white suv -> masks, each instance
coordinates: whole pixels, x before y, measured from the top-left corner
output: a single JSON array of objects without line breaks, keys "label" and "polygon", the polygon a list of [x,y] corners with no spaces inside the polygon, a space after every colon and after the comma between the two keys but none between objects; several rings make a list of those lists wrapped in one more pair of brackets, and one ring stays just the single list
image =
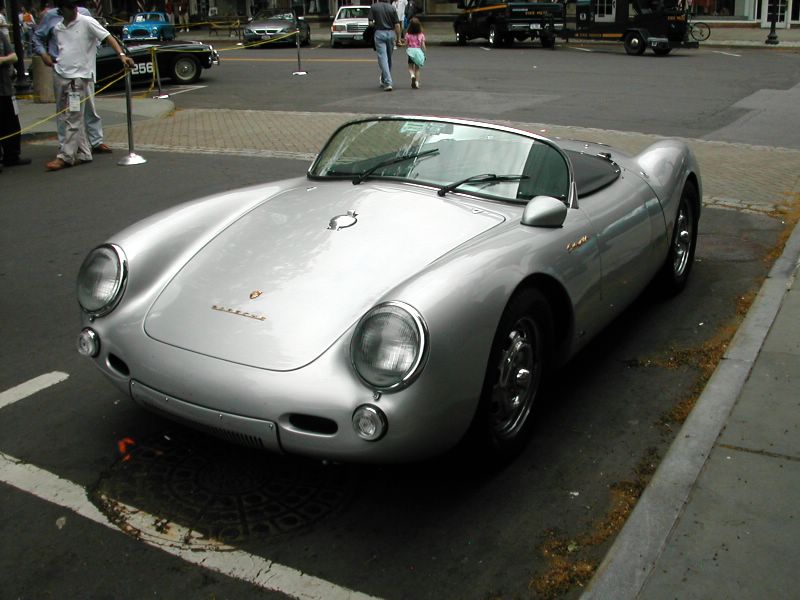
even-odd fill
[{"label": "white suv", "polygon": [[367,5],[353,5],[351,6],[344,6],[339,8],[331,27],[331,47],[337,47],[343,42],[350,42],[363,43],[363,33],[367,27],[368,23],[368,15],[370,7]]}]

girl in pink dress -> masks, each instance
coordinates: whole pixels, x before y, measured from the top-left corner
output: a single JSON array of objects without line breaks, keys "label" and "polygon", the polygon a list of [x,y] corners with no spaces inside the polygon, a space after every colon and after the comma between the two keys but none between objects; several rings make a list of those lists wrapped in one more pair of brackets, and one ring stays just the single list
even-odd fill
[{"label": "girl in pink dress", "polygon": [[426,50],[425,35],[420,20],[416,17],[410,18],[408,29],[406,33],[406,41],[408,60],[408,68],[411,79],[411,86],[413,90],[419,88],[420,70],[424,64]]}]

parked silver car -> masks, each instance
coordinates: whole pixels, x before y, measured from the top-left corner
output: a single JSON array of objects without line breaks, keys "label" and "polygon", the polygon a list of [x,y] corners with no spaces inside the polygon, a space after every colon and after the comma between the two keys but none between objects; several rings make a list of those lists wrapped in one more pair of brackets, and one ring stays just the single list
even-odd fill
[{"label": "parked silver car", "polygon": [[339,8],[331,26],[331,34],[330,43],[331,47],[336,47],[344,43],[364,43],[363,34],[368,25],[369,6],[352,5],[354,6],[344,6]]},{"label": "parked silver car", "polygon": [[233,441],[263,449],[347,461],[408,461],[442,453],[465,439],[492,460],[507,460],[523,447],[545,379],[553,367],[569,359],[655,280],[670,295],[685,287],[693,262],[703,192],[698,165],[689,147],[680,140],[662,140],[633,156],[597,144],[545,138],[529,132],[487,123],[444,118],[395,116],[354,120],[335,131],[303,177],[230,191],[169,209],[123,230],[89,253],[78,275],[77,290],[84,322],[77,346],[122,391],[144,407]]},{"label": "parked silver car", "polygon": [[300,45],[305,46],[309,45],[311,40],[310,26],[303,17],[298,16],[293,10],[263,10],[258,13],[248,22],[243,31],[243,38],[246,46],[252,48],[266,45],[283,44],[297,45],[299,36]]}]

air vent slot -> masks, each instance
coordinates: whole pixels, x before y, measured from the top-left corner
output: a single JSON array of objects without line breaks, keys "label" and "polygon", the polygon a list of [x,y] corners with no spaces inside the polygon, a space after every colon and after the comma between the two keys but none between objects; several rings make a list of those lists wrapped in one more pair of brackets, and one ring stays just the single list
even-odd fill
[{"label": "air vent slot", "polygon": [[316,416],[300,414],[293,414],[289,416],[289,423],[296,429],[322,435],[333,435],[338,431],[338,427],[335,421],[329,419]]}]

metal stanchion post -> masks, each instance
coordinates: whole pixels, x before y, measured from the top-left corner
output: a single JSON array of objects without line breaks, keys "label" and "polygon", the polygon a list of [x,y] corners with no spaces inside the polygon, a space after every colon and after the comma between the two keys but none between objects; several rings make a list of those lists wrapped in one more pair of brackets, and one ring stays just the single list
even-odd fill
[{"label": "metal stanchion post", "polygon": [[147,162],[145,158],[134,153],[132,117],[131,96],[131,83],[130,70],[126,65],[125,69],[126,101],[127,122],[128,132],[128,143],[129,153],[118,162],[118,165],[126,166],[142,164]]},{"label": "metal stanchion post", "polygon": [[297,56],[298,66],[297,70],[292,73],[294,75],[307,75],[308,73],[302,69],[301,63],[300,48],[300,41],[301,29],[299,24],[296,35],[296,40]]},{"label": "metal stanchion post", "polygon": [[151,48],[151,52],[153,69],[154,76],[157,83],[158,95],[153,97],[156,99],[165,99],[169,98],[169,95],[163,93],[160,81],[160,73],[159,71],[156,53],[157,53],[157,49],[155,46]]}]

